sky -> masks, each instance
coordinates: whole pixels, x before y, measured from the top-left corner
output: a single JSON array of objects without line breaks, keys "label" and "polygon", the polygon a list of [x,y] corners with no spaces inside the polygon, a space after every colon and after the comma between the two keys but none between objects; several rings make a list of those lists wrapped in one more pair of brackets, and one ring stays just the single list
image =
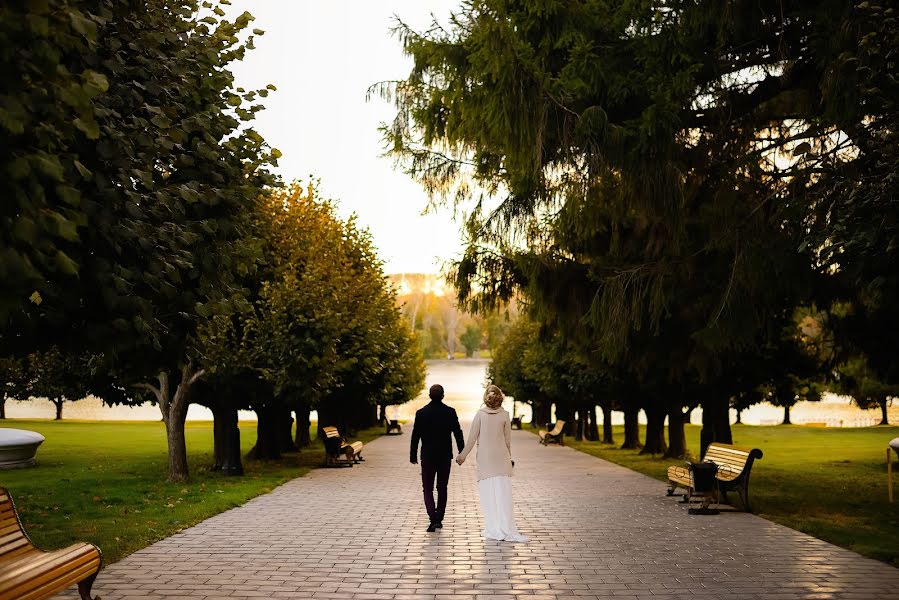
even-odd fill
[{"label": "sky", "polygon": [[246,10],[257,18],[250,26],[267,32],[255,40],[256,49],[233,68],[239,86],[255,90],[271,83],[278,88],[264,102],[266,109],[257,116],[255,127],[271,145],[283,153],[278,170],[285,180],[319,178],[323,195],[337,201],[342,218],[356,212],[361,223],[371,231],[387,273],[438,273],[442,261],[450,260],[461,251],[459,226],[453,222],[450,208],[423,216],[429,199],[423,189],[395,166],[391,158],[384,157],[379,123],[393,119],[393,107],[378,97],[366,102],[367,88],[379,81],[405,78],[411,69],[412,61],[403,55],[399,40],[390,34],[395,14],[417,30],[427,29],[433,12],[442,22],[460,3],[456,0],[233,0],[232,9],[238,14]]}]

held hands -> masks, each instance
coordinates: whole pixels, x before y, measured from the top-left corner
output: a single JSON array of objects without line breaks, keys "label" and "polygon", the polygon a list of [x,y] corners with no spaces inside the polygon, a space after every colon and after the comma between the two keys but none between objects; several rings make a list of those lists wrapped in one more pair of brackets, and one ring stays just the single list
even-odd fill
[{"label": "held hands", "polygon": [[456,463],[461,466],[465,461],[465,458],[460,455],[458,455],[455,460]]}]

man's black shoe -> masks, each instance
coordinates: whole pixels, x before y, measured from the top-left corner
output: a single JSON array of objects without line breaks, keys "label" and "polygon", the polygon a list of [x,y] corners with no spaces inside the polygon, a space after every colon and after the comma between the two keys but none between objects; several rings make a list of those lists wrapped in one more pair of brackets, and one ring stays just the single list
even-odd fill
[{"label": "man's black shoe", "polygon": [[443,528],[442,521],[432,524],[438,529],[442,529]]},{"label": "man's black shoe", "polygon": [[433,523],[431,523],[427,529],[427,532],[435,532],[437,527],[437,524]]}]

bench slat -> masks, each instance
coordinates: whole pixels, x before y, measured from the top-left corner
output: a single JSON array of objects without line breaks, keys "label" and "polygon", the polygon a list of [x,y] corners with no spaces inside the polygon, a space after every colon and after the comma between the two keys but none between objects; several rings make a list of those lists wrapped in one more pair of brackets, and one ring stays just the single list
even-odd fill
[{"label": "bench slat", "polygon": [[0,576],[0,585],[15,583],[18,579],[32,572],[40,572],[44,570],[52,569],[61,564],[70,563],[80,563],[85,561],[99,558],[99,553],[94,546],[82,543],[73,545],[60,550],[48,552],[42,552],[35,556],[29,556],[21,557],[4,566],[3,572]]},{"label": "bench slat", "polygon": [[9,590],[8,595],[6,591],[0,592],[0,600],[26,600],[31,599],[38,600],[63,590],[98,571],[100,561],[99,557],[95,560],[76,565],[68,564],[59,566],[45,573],[38,579],[28,581],[26,585],[21,585]]},{"label": "bench slat", "polygon": [[97,573],[101,565],[102,557],[99,549],[90,544],[76,544],[57,551],[43,552],[33,546],[21,526],[13,501],[6,489],[0,488],[0,600],[40,600],[51,596]]}]

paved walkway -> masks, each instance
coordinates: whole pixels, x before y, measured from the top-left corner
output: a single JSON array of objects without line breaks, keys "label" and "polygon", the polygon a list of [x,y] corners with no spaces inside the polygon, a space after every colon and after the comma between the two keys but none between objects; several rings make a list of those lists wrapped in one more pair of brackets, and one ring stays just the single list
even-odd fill
[{"label": "paved walkway", "polygon": [[454,468],[450,484],[450,503],[444,531],[426,534],[427,519],[421,504],[419,470],[408,463],[409,435],[381,438],[366,447],[367,462],[351,469],[322,469],[140,551],[102,571],[94,590],[105,600],[161,598],[292,598],[373,600],[512,599],[530,600],[611,598],[626,599],[796,599],[801,598],[876,599],[899,598],[899,570],[749,514],[729,513],[711,517],[688,516],[683,506],[665,496],[663,483],[568,448],[540,447],[532,433],[513,432],[513,449],[516,460],[515,495],[520,530],[533,539],[526,545],[482,541],[474,464]]}]

